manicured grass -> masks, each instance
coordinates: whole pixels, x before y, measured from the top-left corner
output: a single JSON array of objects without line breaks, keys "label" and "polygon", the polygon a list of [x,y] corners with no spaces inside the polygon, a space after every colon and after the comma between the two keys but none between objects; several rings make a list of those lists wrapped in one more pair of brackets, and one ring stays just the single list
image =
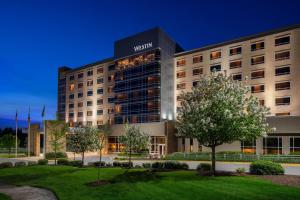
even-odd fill
[{"label": "manicured grass", "polygon": [[186,171],[164,172],[152,174],[147,172],[142,169],[138,170],[131,170],[124,174],[127,170],[116,168],[110,168],[102,169],[101,174],[102,180],[111,180],[115,183],[94,187],[90,187],[85,184],[96,180],[97,174],[97,169],[93,168],[76,168],[65,166],[33,166],[31,167],[25,167],[6,169],[0,169],[0,181],[14,184],[38,186],[48,188],[55,192],[58,196],[60,200],[78,199],[92,200],[90,199],[113,200],[123,199],[128,200],[137,199],[142,200],[147,199],[151,200],[160,199],[171,200],[178,199],[182,200],[187,199],[199,200],[201,199],[236,200],[234,199],[251,200],[277,200],[281,199],[290,200],[294,200],[299,199],[300,193],[300,188],[275,185],[270,182],[254,177],[201,177],[197,175],[195,171]]},{"label": "manicured grass", "polygon": [[0,200],[11,200],[11,198],[9,198],[9,197],[5,195],[0,193]]},{"label": "manicured grass", "polygon": [[[0,158],[15,158],[15,154],[13,153],[10,154],[6,153],[0,153]],[[25,157],[26,155],[22,153],[18,154],[18,157]]]}]

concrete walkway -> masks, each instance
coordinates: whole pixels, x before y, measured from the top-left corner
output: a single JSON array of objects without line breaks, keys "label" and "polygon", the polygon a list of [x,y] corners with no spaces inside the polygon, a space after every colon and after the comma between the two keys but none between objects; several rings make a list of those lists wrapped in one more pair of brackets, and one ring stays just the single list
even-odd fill
[{"label": "concrete walkway", "polygon": [[50,191],[45,189],[27,186],[22,186],[20,187],[11,185],[1,184],[0,182],[0,193],[6,194],[8,196],[13,200],[57,200],[56,196]]}]

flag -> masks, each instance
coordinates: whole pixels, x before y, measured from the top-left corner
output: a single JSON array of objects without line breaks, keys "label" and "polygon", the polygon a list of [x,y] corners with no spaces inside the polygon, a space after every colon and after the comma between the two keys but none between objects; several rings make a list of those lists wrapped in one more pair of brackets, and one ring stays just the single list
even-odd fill
[{"label": "flag", "polygon": [[28,122],[30,122],[30,105],[29,107],[28,118]]},{"label": "flag", "polygon": [[18,112],[16,110],[15,120],[18,121]]},{"label": "flag", "polygon": [[44,117],[45,115],[45,105],[44,105],[41,116]]}]

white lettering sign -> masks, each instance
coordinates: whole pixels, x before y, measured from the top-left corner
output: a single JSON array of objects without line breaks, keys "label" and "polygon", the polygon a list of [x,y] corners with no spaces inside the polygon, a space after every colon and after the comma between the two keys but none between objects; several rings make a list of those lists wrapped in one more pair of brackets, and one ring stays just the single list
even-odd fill
[{"label": "white lettering sign", "polygon": [[135,52],[150,48],[152,47],[152,42],[150,42],[142,45],[138,45],[133,47]]}]

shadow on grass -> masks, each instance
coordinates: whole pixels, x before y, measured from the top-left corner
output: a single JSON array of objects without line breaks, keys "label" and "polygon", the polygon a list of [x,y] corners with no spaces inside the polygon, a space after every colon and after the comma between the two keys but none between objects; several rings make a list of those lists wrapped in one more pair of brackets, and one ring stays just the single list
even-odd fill
[{"label": "shadow on grass", "polygon": [[154,172],[148,170],[144,171],[133,171],[127,170],[122,174],[120,174],[116,176],[112,179],[109,181],[112,183],[128,182],[129,183],[141,182],[158,181],[162,178],[160,175]]}]

